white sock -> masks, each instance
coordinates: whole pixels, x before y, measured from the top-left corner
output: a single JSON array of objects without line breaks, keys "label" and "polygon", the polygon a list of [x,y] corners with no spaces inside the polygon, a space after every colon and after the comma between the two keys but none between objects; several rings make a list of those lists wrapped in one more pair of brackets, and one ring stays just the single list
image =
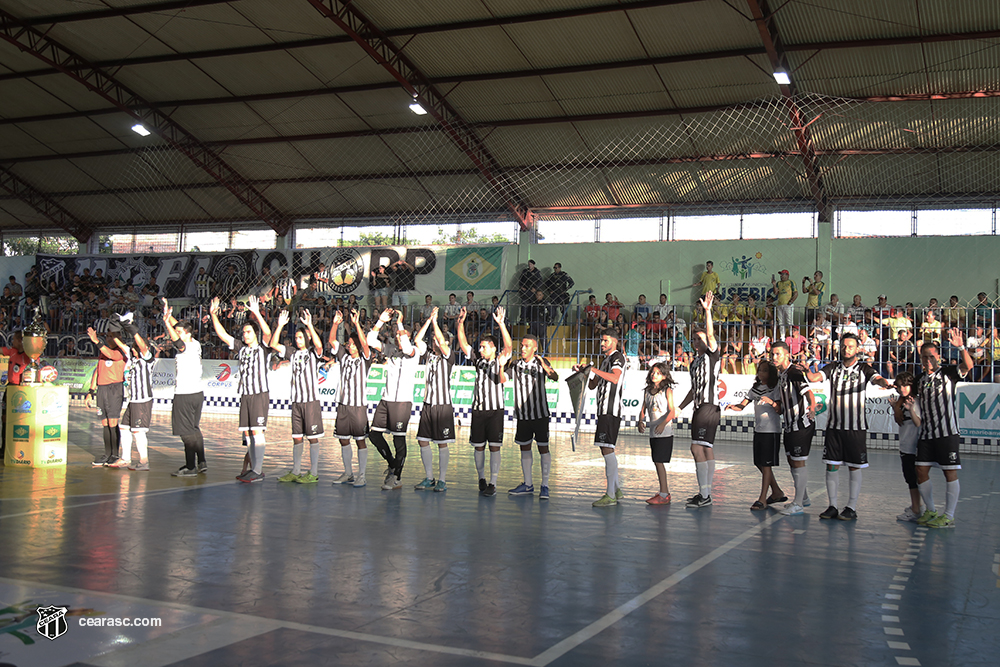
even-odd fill
[{"label": "white sock", "polygon": [[699,494],[703,497],[709,497],[712,488],[708,485],[708,461],[701,461],[696,463],[696,473],[699,490]]},{"label": "white sock", "polygon": [[367,447],[363,448],[358,448],[358,458],[359,476],[365,476],[366,472],[368,455],[368,448]]},{"label": "white sock", "polygon": [[429,445],[427,446],[419,446],[421,461],[425,470],[425,479],[434,479],[432,471],[433,458],[433,454]]},{"label": "white sock", "polygon": [[548,486],[551,467],[551,453],[548,452],[540,454],[540,459],[542,478],[542,486]]},{"label": "white sock", "polygon": [[446,446],[439,448],[439,468],[440,472],[439,481],[444,483],[446,480],[447,467],[450,455],[450,449]]},{"label": "white sock", "polygon": [[293,441],[293,466],[291,472],[295,475],[301,475],[301,465],[304,448],[304,445],[302,441],[297,442]]},{"label": "white sock", "polygon": [[929,478],[927,481],[918,484],[918,489],[926,511],[934,512],[935,508],[933,496],[933,486],[931,481]]},{"label": "white sock", "polygon": [[485,476],[485,450],[474,449],[474,460],[477,473],[477,479],[483,479]]},{"label": "white sock", "polygon": [[707,490],[709,495],[706,496],[703,492],[703,496],[710,497],[713,486],[714,481],[715,463],[715,459],[710,459],[706,461],[707,465]]},{"label": "white sock", "polygon": [[957,508],[957,504],[959,500],[960,488],[959,480],[957,480],[946,482],[946,490],[945,515],[953,519]]},{"label": "white sock", "polygon": [[862,483],[862,469],[849,470],[849,483],[850,495],[847,506],[857,510],[857,505]]},{"label": "white sock", "polygon": [[490,477],[489,484],[496,485],[500,468],[501,460],[501,451],[490,451]]},{"label": "white sock", "polygon": [[318,466],[319,446],[319,442],[310,440],[309,446],[310,454],[310,471],[313,476],[318,476]]},{"label": "white sock", "polygon": [[804,503],[807,492],[807,468],[804,466],[800,467],[792,467],[791,472],[794,488],[794,494],[793,503],[804,507]]},{"label": "white sock", "polygon": [[342,460],[343,462],[345,472],[349,475],[353,475],[353,451],[351,445],[341,445]]},{"label": "white sock", "polygon": [[607,488],[606,494],[614,499],[618,483],[618,464],[615,452],[614,451],[604,456],[606,468]]},{"label": "white sock", "polygon": [[834,471],[828,470],[826,472],[826,483],[827,489],[829,506],[838,507],[839,475],[839,470]]},{"label": "white sock", "polygon": [[120,458],[129,463],[131,460],[131,447],[132,435],[130,431],[127,427],[123,426],[119,429],[120,433]]},{"label": "white sock", "polygon": [[265,454],[266,444],[265,437],[263,432],[260,432],[254,435],[254,445],[256,450],[253,471],[258,474],[262,474],[262,467]]},{"label": "white sock", "polygon": [[[139,462],[148,463],[148,445],[146,432],[137,432],[133,434],[137,451],[139,456]],[[124,446],[124,438],[123,440],[123,448]]]},{"label": "white sock", "polygon": [[521,458],[521,465],[524,484],[531,487],[533,484],[532,470],[533,462],[533,456],[530,450],[525,451],[523,449],[520,454]]}]

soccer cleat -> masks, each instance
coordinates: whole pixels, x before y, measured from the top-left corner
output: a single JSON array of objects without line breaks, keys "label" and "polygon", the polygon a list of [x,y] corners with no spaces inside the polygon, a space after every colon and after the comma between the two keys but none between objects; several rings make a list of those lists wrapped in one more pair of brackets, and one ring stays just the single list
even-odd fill
[{"label": "soccer cleat", "polygon": [[140,462],[129,465],[129,470],[138,471],[149,471],[149,466],[148,462]]},{"label": "soccer cleat", "polygon": [[478,484],[480,493],[483,493],[487,488],[488,484],[485,478],[480,478]]},{"label": "soccer cleat", "polygon": [[522,482],[521,484],[514,488],[509,490],[508,494],[512,496],[533,495],[534,491],[533,485],[530,486]]},{"label": "soccer cleat", "polygon": [[793,502],[785,505],[785,506],[778,510],[780,514],[787,516],[791,516],[800,515],[804,513],[804,507]]},{"label": "soccer cleat", "polygon": [[415,490],[420,491],[433,490],[436,484],[435,480],[431,478],[426,478],[419,483],[414,486]]},{"label": "soccer cleat", "polygon": [[919,513],[914,512],[910,506],[907,506],[901,514],[897,515],[896,520],[904,522],[916,522],[920,517]]},{"label": "soccer cleat", "polygon": [[353,484],[355,480],[353,473],[348,470],[338,477],[332,484]]},{"label": "soccer cleat", "polygon": [[615,499],[619,501],[623,500],[624,499],[624,495],[623,491],[621,487],[617,487],[615,490]]},{"label": "soccer cleat", "polygon": [[658,493],[645,501],[651,505],[665,505],[671,503],[671,498],[670,493],[665,497]]},{"label": "soccer cleat", "polygon": [[837,518],[843,521],[850,521],[857,520],[858,516],[856,511],[853,508],[844,506],[846,507],[842,510]]},{"label": "soccer cleat", "polygon": [[109,457],[107,461],[104,465],[106,467],[110,467],[116,463],[119,459],[120,457],[113,455]]},{"label": "soccer cleat", "polygon": [[207,462],[203,461],[197,463],[197,470],[199,474],[203,473],[207,473],[208,469]]},{"label": "soccer cleat", "polygon": [[353,487],[358,488],[366,486],[366,478],[364,474],[360,474],[360,475],[356,477],[355,481],[353,483]]},{"label": "soccer cleat", "polygon": [[388,467],[384,473],[383,486],[395,480],[396,477],[393,469]]},{"label": "soccer cleat", "polygon": [[698,508],[705,507],[712,504],[712,500],[711,496],[705,497],[699,493],[688,501],[686,505],[689,508]]},{"label": "soccer cleat", "polygon": [[917,520],[917,525],[927,525],[931,521],[937,518],[938,514],[934,511],[929,509],[924,511],[924,512]]},{"label": "soccer cleat", "polygon": [[618,505],[617,504],[618,501],[614,498],[607,494],[604,494],[602,497],[592,503],[592,507],[606,507]]},{"label": "soccer cleat", "polygon": [[172,476],[182,477],[197,476],[197,469],[191,469],[184,467],[182,467],[177,470],[171,473]]},{"label": "soccer cleat", "polygon": [[936,529],[941,528],[955,528],[955,523],[954,519],[949,517],[945,514],[940,514],[932,520],[927,523],[927,527]]},{"label": "soccer cleat", "polygon": [[402,484],[401,480],[393,475],[393,476],[385,481],[381,487],[382,490],[397,490],[402,488]]},{"label": "soccer cleat", "polygon": [[540,486],[539,499],[549,499],[550,495],[549,486],[545,485]]},{"label": "soccer cleat", "polygon": [[300,476],[290,471],[277,479],[278,482],[282,482],[289,483],[296,482]]},{"label": "soccer cleat", "polygon": [[834,506],[829,506],[826,510],[819,515],[820,519],[827,519],[831,520],[839,518],[839,513],[838,509]]},{"label": "soccer cleat", "polygon": [[311,472],[300,475],[295,481],[297,483],[304,484],[308,484],[317,483],[319,480],[318,476],[312,475]]},{"label": "soccer cleat", "polygon": [[[238,480],[245,483],[251,483],[262,482],[265,477],[264,473],[257,473],[250,469],[246,474],[242,475]],[[197,471],[194,472],[197,474]]]},{"label": "soccer cleat", "polygon": [[115,468],[128,468],[131,466],[131,462],[124,459],[119,459],[113,463],[108,465],[108,467]]},{"label": "soccer cleat", "polygon": [[486,497],[492,497],[496,495],[496,486],[493,484],[487,484],[486,488],[482,491],[482,495]]},{"label": "soccer cleat", "polygon": [[447,491],[447,486],[445,481],[438,481],[434,487],[434,492],[443,492]]},{"label": "soccer cleat", "polygon": [[811,506],[811,500],[808,495],[808,493],[806,493],[803,502],[802,507],[807,507]]},{"label": "soccer cleat", "polygon": [[109,461],[109,455],[103,455],[92,462],[92,467],[103,467],[107,465]]}]

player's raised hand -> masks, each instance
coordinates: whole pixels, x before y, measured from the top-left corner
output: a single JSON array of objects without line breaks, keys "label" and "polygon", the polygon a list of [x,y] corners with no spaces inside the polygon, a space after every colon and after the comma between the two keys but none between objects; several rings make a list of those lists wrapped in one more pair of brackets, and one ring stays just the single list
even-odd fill
[{"label": "player's raised hand", "polygon": [[166,298],[162,298],[163,308],[163,313],[164,319],[168,319],[170,316],[168,313],[168,307],[169,309],[168,303]]},{"label": "player's raised hand", "polygon": [[379,317],[379,321],[384,324],[388,323],[391,319],[392,313],[391,309],[387,308],[382,311]]},{"label": "player's raised hand", "polygon": [[504,307],[498,306],[493,315],[493,319],[499,324],[503,324],[505,320],[506,311]]},{"label": "player's raised hand", "polygon": [[707,292],[699,302],[701,306],[706,312],[710,311],[713,303],[714,297],[714,292]]},{"label": "player's raised hand", "polygon": [[334,315],[333,320],[333,325],[340,325],[343,321],[343,315],[341,311],[337,310]]},{"label": "player's raised hand", "polygon": [[282,309],[279,313],[278,320],[278,325],[283,327],[289,322],[290,316],[287,310]]},{"label": "player's raised hand", "polygon": [[299,321],[305,326],[311,328],[313,325],[311,311],[307,309],[303,309],[300,315]]},{"label": "player's raised hand", "polygon": [[402,311],[400,310],[398,311],[394,311],[396,315],[397,321],[397,325],[402,325],[403,315]]},{"label": "player's raised hand", "polygon": [[948,330],[949,340],[953,346],[957,347],[961,347],[963,345],[963,341],[961,331],[957,328],[952,328]]},{"label": "player's raised hand", "polygon": [[213,297],[210,303],[210,313],[213,315],[217,315],[219,311],[220,307],[220,300],[218,296]]},{"label": "player's raised hand", "polygon": [[466,318],[467,314],[467,309],[463,306],[460,310],[458,317],[458,323],[460,324],[464,322]]},{"label": "player's raised hand", "polygon": [[248,306],[251,313],[259,314],[260,305],[258,296],[251,294],[248,299]]},{"label": "player's raised hand", "polygon": [[96,331],[93,327],[87,327],[87,334],[92,343],[98,344],[98,340],[97,336]]},{"label": "player's raised hand", "polygon": [[431,315],[431,319],[435,320],[435,322],[438,318],[439,309],[436,305],[432,310]]}]

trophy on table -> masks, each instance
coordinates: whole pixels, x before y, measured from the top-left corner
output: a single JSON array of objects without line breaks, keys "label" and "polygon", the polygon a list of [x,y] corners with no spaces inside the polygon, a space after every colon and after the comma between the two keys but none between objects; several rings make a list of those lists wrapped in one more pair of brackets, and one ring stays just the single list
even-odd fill
[{"label": "trophy on table", "polygon": [[29,357],[31,361],[23,373],[22,378],[22,384],[41,384],[42,382],[38,361],[47,344],[48,331],[40,316],[40,310],[36,307],[34,321],[22,331],[22,343],[25,355]]}]

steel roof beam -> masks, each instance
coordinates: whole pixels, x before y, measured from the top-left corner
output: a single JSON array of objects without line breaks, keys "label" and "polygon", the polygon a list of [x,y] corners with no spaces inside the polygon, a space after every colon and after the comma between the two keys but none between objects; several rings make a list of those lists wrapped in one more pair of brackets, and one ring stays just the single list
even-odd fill
[{"label": "steel roof beam", "polygon": [[7,169],[0,167],[0,189],[8,193],[12,199],[20,200],[44,216],[62,229],[68,232],[81,243],[85,243],[91,234],[82,222],[66,209],[58,203],[48,194],[41,192]]}]

